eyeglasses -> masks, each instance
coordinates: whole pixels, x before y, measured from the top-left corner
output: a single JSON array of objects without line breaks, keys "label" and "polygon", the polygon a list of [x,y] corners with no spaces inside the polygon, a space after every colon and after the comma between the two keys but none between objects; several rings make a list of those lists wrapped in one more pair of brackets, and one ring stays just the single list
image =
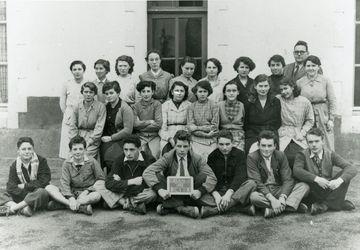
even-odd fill
[{"label": "eyeglasses", "polygon": [[307,51],[295,51],[292,53],[297,54],[304,55]]}]

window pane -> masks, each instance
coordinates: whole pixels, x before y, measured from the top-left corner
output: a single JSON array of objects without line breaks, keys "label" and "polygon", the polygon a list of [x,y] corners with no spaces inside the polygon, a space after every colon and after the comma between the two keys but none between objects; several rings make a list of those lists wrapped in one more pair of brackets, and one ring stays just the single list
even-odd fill
[{"label": "window pane", "polygon": [[180,19],[179,20],[179,56],[182,57],[186,56],[197,57],[201,57],[202,55],[202,39],[201,34],[202,36],[201,27],[201,18],[182,18]]},{"label": "window pane", "polygon": [[0,103],[7,103],[8,99],[7,101],[7,66],[5,65],[0,65]]},{"label": "window pane", "polygon": [[0,24],[0,62],[6,62],[7,60],[7,50],[6,33],[6,25],[4,24]]},{"label": "window pane", "polygon": [[202,72],[203,68],[202,61],[201,59],[197,59],[196,61],[196,65],[194,75],[193,73],[193,78],[197,80],[201,79],[203,76],[202,77]]},{"label": "window pane", "polygon": [[175,5],[175,2],[173,1],[149,1],[151,7],[171,7]]},{"label": "window pane", "polygon": [[4,1],[0,1],[0,21],[2,21],[6,20],[6,2]]},{"label": "window pane", "polygon": [[153,19],[153,44],[154,48],[159,50],[163,58],[164,57],[175,57],[175,20],[173,19]]},{"label": "window pane", "polygon": [[354,95],[354,106],[360,107],[360,67],[356,67],[355,70],[355,78]]},{"label": "window pane", "polygon": [[359,21],[360,21],[360,0],[356,0],[356,20]]},{"label": "window pane", "polygon": [[174,76],[176,75],[175,72],[175,59],[162,59],[161,66],[162,69],[174,75]]},{"label": "window pane", "polygon": [[180,0],[179,3],[179,7],[193,7],[191,6],[199,7],[203,6],[203,1],[192,1],[184,0]]}]

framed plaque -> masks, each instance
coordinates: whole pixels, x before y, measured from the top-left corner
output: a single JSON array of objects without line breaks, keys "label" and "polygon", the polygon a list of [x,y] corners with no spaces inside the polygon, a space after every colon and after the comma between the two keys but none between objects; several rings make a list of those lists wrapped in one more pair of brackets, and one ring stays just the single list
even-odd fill
[{"label": "framed plaque", "polygon": [[191,176],[168,176],[167,179],[167,190],[169,191],[170,195],[190,195],[193,190],[193,177]]}]

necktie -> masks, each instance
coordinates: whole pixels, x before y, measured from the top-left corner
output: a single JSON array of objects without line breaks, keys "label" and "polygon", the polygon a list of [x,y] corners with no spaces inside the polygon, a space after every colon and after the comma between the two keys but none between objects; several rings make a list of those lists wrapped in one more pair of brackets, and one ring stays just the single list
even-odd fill
[{"label": "necktie", "polygon": [[319,154],[315,154],[313,158],[313,160],[318,169],[319,173],[320,178],[322,175],[322,171],[321,160],[318,155]]},{"label": "necktie", "polygon": [[296,65],[293,75],[294,77],[295,78],[299,70],[299,65]]},{"label": "necktie", "polygon": [[180,176],[185,176],[185,171],[183,161],[184,161],[184,157],[180,157]]},{"label": "necktie", "polygon": [[75,165],[78,171],[80,171],[80,170],[82,166],[81,164],[76,164],[78,165]]}]

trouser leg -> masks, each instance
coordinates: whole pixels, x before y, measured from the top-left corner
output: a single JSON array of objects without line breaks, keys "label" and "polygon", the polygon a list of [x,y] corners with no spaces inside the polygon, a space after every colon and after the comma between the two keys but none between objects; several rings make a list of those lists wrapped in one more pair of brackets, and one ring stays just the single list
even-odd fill
[{"label": "trouser leg", "polygon": [[329,208],[333,210],[342,210],[342,208],[345,198],[350,182],[345,183],[344,181],[337,189],[329,191],[329,193],[327,197],[326,196],[325,201]]},{"label": "trouser leg", "polygon": [[61,192],[59,188],[55,186],[50,184],[51,185],[46,186],[45,189],[48,193],[50,197],[54,200],[67,206],[68,208],[69,204],[69,200],[66,198],[64,196]]},{"label": "trouser leg", "polygon": [[77,201],[82,205],[85,205],[92,204],[96,203],[100,201],[101,197],[100,193],[96,192],[97,191],[91,192],[87,190],[82,191],[84,192],[79,193],[81,194],[77,197]]},{"label": "trouser leg", "polygon": [[308,194],[310,189],[309,185],[303,182],[298,182],[300,183],[296,183],[294,187],[288,197],[286,201],[286,205],[293,208],[295,210],[297,210],[298,207],[303,198],[304,197]]},{"label": "trouser leg", "polygon": [[123,197],[123,194],[113,192],[105,188],[105,181],[101,180],[99,180],[94,183],[94,188],[96,192],[98,192],[110,208],[114,208],[115,204]]},{"label": "trouser leg", "polygon": [[264,208],[271,208],[271,204],[270,202],[263,194],[256,191],[250,194],[250,198],[251,204],[252,204],[257,207]]},{"label": "trouser leg", "polygon": [[133,197],[133,201],[136,203],[143,203],[147,204],[155,201],[157,197],[156,193],[150,188],[145,188],[142,192]]},{"label": "trouser leg", "polygon": [[47,192],[44,188],[39,188],[32,192],[31,192],[26,195],[24,200],[34,211],[43,209],[48,207],[47,206],[49,201],[49,196]]},{"label": "trouser leg", "polygon": [[250,195],[252,192],[256,190],[256,185],[255,181],[251,180],[246,180],[248,181],[243,182],[239,188],[239,189],[235,191],[230,202],[229,207],[231,207],[239,203],[243,206],[246,206],[250,201]]},{"label": "trouser leg", "polygon": [[295,157],[297,153],[303,150],[303,148],[298,145],[298,144],[293,141],[291,141],[285,149],[284,152],[288,160],[289,166],[292,170],[293,169],[293,165],[295,160]]},{"label": "trouser leg", "polygon": [[148,144],[150,150],[155,159],[158,159],[160,155],[160,137],[158,136],[154,138],[149,141]]}]

